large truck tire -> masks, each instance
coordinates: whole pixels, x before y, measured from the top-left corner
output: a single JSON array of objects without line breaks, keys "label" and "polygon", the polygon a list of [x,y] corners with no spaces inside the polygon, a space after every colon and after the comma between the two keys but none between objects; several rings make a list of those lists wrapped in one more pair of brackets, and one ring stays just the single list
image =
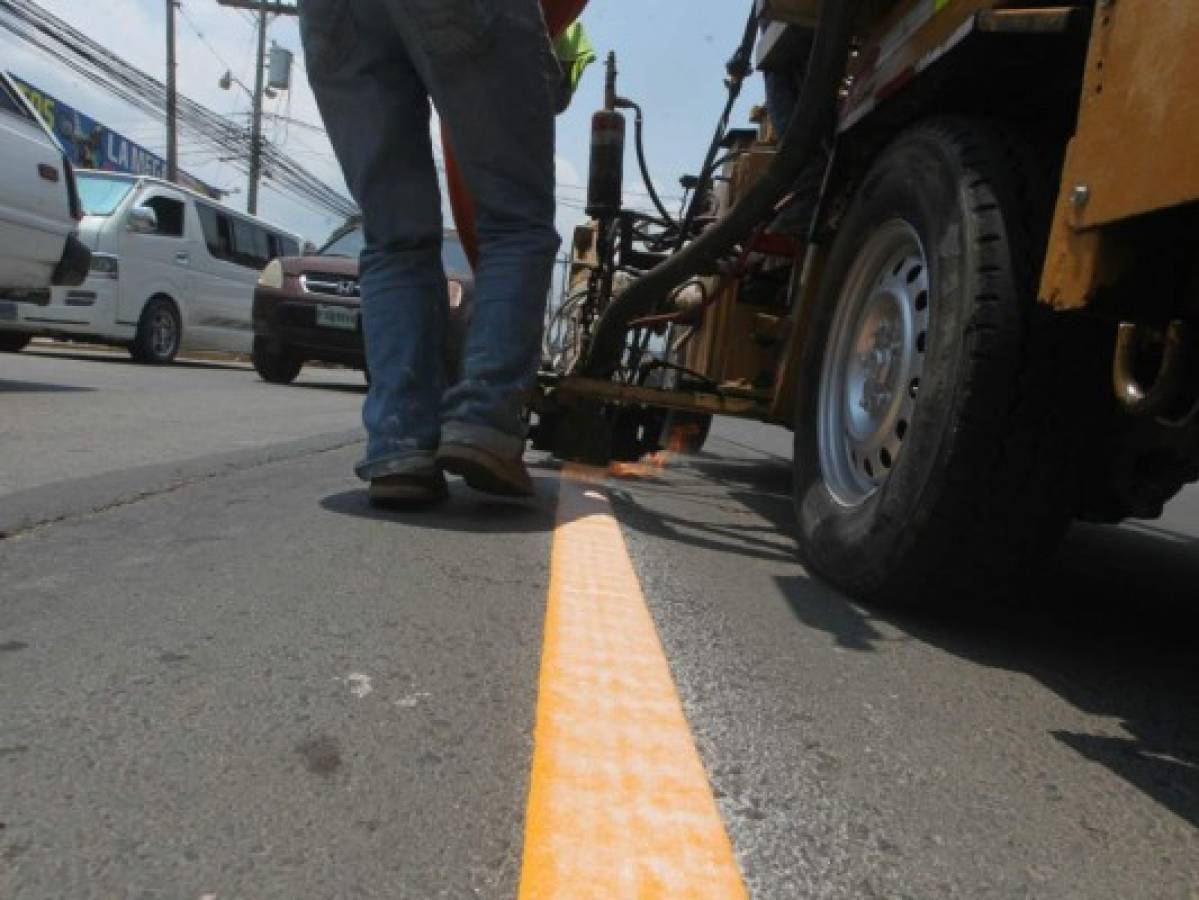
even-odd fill
[{"label": "large truck tire", "polygon": [[966,599],[1003,590],[1054,550],[1070,522],[1075,498],[1068,426],[1060,415],[1053,317],[1036,303],[1036,288],[1054,194],[1043,157],[998,125],[948,118],[915,126],[895,140],[867,173],[834,242],[803,355],[795,434],[795,501],[801,552],[813,570],[860,599],[891,606]]}]

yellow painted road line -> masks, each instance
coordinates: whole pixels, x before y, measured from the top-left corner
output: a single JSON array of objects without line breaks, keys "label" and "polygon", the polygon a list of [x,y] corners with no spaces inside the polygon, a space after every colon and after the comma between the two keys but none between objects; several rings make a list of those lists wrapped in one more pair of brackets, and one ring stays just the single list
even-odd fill
[{"label": "yellow painted road line", "polygon": [[597,488],[603,473],[568,465],[562,480],[553,550],[520,894],[521,900],[660,898],[746,898],[745,887],[676,691],[669,667],[621,534],[605,495]]}]

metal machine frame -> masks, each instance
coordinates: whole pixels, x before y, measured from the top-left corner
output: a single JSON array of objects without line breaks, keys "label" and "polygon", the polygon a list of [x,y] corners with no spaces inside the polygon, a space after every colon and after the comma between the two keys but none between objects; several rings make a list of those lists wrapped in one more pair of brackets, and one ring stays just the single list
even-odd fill
[{"label": "metal machine frame", "polygon": [[[607,408],[609,423],[624,410],[675,410],[746,417],[793,426],[799,352],[805,339],[805,324],[828,252],[828,235],[866,162],[894,135],[919,118],[963,105],[962,90],[985,80],[979,59],[997,60],[996,79],[986,87],[985,104],[1002,112],[1005,101],[1016,113],[1029,96],[1062,110],[1063,143],[1068,145],[1039,298],[1055,310],[1077,313],[1111,302],[1111,294],[1160,214],[1199,200],[1199,97],[1191,88],[1189,55],[1199,41],[1199,9],[1187,2],[1151,3],[1147,0],[1095,0],[1094,4],[1007,3],[982,0],[905,0],[897,3],[864,3],[859,42],[845,95],[820,211],[803,257],[788,257],[796,248],[761,246],[759,233],[740,247],[741,261],[753,253],[769,268],[790,267],[786,308],[766,311],[737,303],[744,273],[736,264],[703,280],[709,300],[677,319],[694,323],[705,339],[691,346],[672,385],[593,377],[576,369],[543,373],[541,390],[532,407],[547,421],[557,421],[565,410],[585,406],[591,416]],[[719,212],[727,212],[770,162],[777,149],[767,126],[756,132],[739,132],[723,171]],[[1144,324],[1134,318],[1124,329],[1115,366],[1116,387],[1130,412],[1159,410],[1162,404],[1133,377]],[[576,237],[571,284],[584,285],[618,249],[618,235],[590,228]],[[1175,378],[1186,341],[1172,311],[1156,316],[1165,357],[1154,381]],[[760,0],[760,10],[780,28],[812,20],[821,5],[811,0]],[[623,456],[652,449],[653,439],[627,444]],[[1106,312],[1115,319],[1136,314],[1126,302]],[[555,439],[543,428],[539,445],[554,450]],[[610,273],[600,280],[610,297],[614,284]],[[772,370],[768,385],[752,368]],[[753,361],[730,362],[730,353]]]}]

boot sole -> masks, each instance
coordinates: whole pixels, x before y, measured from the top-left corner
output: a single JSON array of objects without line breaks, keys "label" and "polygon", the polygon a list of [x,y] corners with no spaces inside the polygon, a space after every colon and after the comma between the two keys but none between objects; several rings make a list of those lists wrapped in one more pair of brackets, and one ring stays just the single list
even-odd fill
[{"label": "boot sole", "polygon": [[442,445],[437,454],[437,463],[442,469],[463,478],[468,486],[480,492],[502,497],[523,498],[535,496],[532,482],[521,464],[514,467],[479,449],[465,445]]},{"label": "boot sole", "polygon": [[406,485],[371,486],[368,491],[369,502],[373,507],[385,509],[410,509],[431,506],[447,500],[449,496],[448,489],[444,482],[437,486],[412,484]]}]

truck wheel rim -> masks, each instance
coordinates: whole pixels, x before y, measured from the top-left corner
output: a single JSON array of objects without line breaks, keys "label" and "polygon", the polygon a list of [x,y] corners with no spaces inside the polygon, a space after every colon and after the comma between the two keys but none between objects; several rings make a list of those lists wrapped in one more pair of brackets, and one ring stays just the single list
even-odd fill
[{"label": "truck wheel rim", "polygon": [[177,338],[177,329],[174,317],[168,309],[158,308],[152,314],[150,335],[151,339],[151,349],[158,358],[166,358],[174,351]]},{"label": "truck wheel rim", "polygon": [[832,496],[843,505],[856,506],[866,501],[886,482],[898,461],[910,431],[924,369],[929,326],[930,298],[927,258],[917,234],[908,223],[897,219],[882,225],[863,246],[850,269],[838,300],[824,358],[819,392],[818,439],[823,477]]}]

